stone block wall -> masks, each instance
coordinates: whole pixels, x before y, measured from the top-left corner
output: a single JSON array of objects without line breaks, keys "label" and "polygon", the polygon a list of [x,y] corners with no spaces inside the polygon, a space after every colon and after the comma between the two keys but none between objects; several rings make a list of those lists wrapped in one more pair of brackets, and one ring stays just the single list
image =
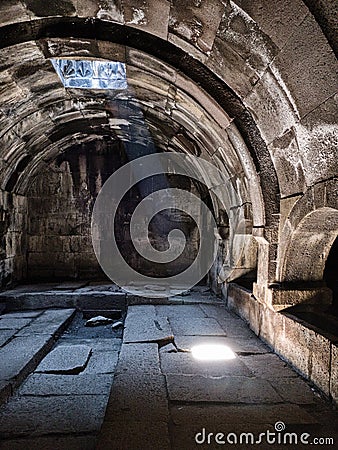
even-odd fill
[{"label": "stone block wall", "polygon": [[337,355],[337,337],[302,320],[290,312],[277,312],[258,301],[250,291],[232,282],[228,287],[227,304],[229,308],[245,320],[256,334],[273,348],[275,352],[292,365],[303,376],[315,384],[322,392],[338,404]]},{"label": "stone block wall", "polygon": [[26,239],[27,225],[27,198],[23,196],[17,195],[1,190],[0,191],[0,239],[1,243],[0,248],[0,287],[5,287],[16,281],[25,278],[27,269],[26,258],[26,253],[27,243]]}]

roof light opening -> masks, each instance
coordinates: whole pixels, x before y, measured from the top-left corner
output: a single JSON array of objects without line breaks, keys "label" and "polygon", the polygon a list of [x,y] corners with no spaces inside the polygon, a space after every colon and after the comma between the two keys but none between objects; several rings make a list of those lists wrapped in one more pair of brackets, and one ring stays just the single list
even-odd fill
[{"label": "roof light opening", "polygon": [[235,359],[236,357],[235,353],[228,347],[224,345],[218,344],[204,344],[200,345],[197,345],[191,348],[192,355],[195,359],[205,361],[220,361],[224,360]]},{"label": "roof light opening", "polygon": [[126,67],[124,63],[120,62],[87,60],[63,59],[50,59],[65,88],[97,89],[105,89],[122,90],[127,88]]}]

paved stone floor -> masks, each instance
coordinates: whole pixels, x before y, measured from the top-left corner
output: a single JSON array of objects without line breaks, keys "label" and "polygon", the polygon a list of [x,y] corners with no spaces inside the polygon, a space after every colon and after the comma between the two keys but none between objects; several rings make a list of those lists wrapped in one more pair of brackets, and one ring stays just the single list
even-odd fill
[{"label": "paved stone floor", "polygon": [[[232,448],[264,449],[283,448],[338,448],[338,422],[335,408],[256,337],[243,321],[222,306],[204,296],[197,305],[192,298],[181,298],[180,304],[128,306],[122,345],[118,334],[113,336],[110,325],[102,329],[84,328],[82,319],[72,310],[57,310],[66,316],[73,315],[72,323],[47,355],[22,383],[8,402],[0,408],[0,448],[4,450],[90,450],[159,450],[172,449],[176,450]],[[2,316],[4,332],[12,325],[16,338],[4,333],[1,350],[9,363],[13,360],[6,348],[23,335],[28,341],[56,329],[55,318],[45,322],[42,315],[56,310],[43,311],[31,311]],[[194,360],[190,351],[192,346],[201,343],[224,343],[236,353],[236,359],[216,362]],[[300,443],[301,436],[310,443],[316,438],[334,438],[335,445],[304,445]],[[294,439],[291,444],[281,445],[284,440]],[[7,362],[1,359],[2,367],[7,369]],[[4,381],[14,375],[10,373]]]},{"label": "paved stone floor", "polygon": [[[6,404],[0,408],[0,448],[8,450],[33,450],[42,449],[51,450],[94,449],[99,431],[102,424],[120,348],[122,331],[112,330],[111,324],[93,328],[84,327],[84,321],[80,312],[74,315],[75,310],[62,310],[30,311],[1,315],[0,327],[17,326],[25,325],[20,331],[14,330],[14,337],[0,349],[4,356],[0,361],[2,378],[12,376],[11,383],[17,376],[18,359],[22,367],[28,360],[26,354],[30,355],[35,349],[30,350],[32,335],[44,342],[54,325],[46,319],[57,313],[59,317],[72,313],[73,320],[71,324],[35,369],[23,382]],[[27,324],[28,317],[32,321]],[[22,341],[13,346],[20,339]]]},{"label": "paved stone floor", "polygon": [[[116,368],[112,390],[98,444],[98,450],[116,449],[120,450],[163,449],[187,450],[202,448],[214,449],[223,448],[285,448],[294,449],[315,447],[311,445],[295,444],[295,439],[300,440],[302,433],[310,434],[302,436],[310,443],[316,438],[335,438],[335,445],[325,444],[322,448],[338,448],[338,421],[335,409],[318,393],[252,333],[244,322],[221,306],[206,303],[197,305],[142,305],[129,307],[125,325],[124,338],[118,363]],[[190,350],[193,345],[210,342],[227,344],[236,354],[236,359],[219,362],[198,361],[193,358]],[[278,430],[284,428],[286,433],[294,433],[291,445],[278,445],[278,438],[283,444],[284,434],[276,431],[275,426]],[[261,435],[261,443],[251,444],[251,435],[240,438],[240,433],[252,433],[254,440],[259,440],[259,434],[270,432],[267,439]],[[287,444],[290,437],[285,436]]]}]

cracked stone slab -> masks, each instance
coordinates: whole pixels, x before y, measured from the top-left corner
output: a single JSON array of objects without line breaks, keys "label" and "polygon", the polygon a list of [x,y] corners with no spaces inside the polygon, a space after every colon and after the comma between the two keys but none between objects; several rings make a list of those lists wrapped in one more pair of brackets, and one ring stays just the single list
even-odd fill
[{"label": "cracked stone slab", "polygon": [[190,321],[183,317],[176,317],[169,320],[170,324],[175,335],[190,335],[221,336],[225,336],[226,334],[219,324],[216,319],[212,318],[192,318]]},{"label": "cracked stone slab", "polygon": [[69,375],[65,376],[59,375],[34,373],[28,377],[18,391],[19,396],[43,396],[90,395],[108,395],[110,390],[113,379],[111,375],[92,374]]},{"label": "cracked stone slab", "polygon": [[171,353],[161,354],[161,367],[164,374],[198,375],[209,377],[240,376],[253,376],[252,372],[238,358],[224,361],[198,361],[194,359],[191,353],[184,353],[181,352],[177,353]]},{"label": "cracked stone slab", "polygon": [[12,338],[15,334],[16,330],[0,330],[0,347],[4,346],[7,341]]},{"label": "cracked stone slab", "polygon": [[91,347],[84,345],[70,345],[72,346],[63,345],[57,347],[48,354],[37,367],[36,372],[67,374],[74,374],[83,371],[90,357],[92,351]]},{"label": "cracked stone slab", "polygon": [[119,355],[119,351],[94,351],[92,354],[84,371],[84,374],[110,374],[114,373],[118,360]]},{"label": "cracked stone slab", "polygon": [[98,432],[104,417],[107,400],[107,395],[86,395],[68,396],[56,396],[51,399],[50,397],[35,397],[25,396],[12,398],[10,402],[2,406],[0,410],[0,433],[3,438],[11,437],[12,439],[18,436],[28,435],[33,436],[50,433],[75,433]]},{"label": "cracked stone slab", "polygon": [[190,352],[192,347],[196,345],[205,344],[228,345],[233,351],[233,349],[229,344],[229,339],[223,336],[187,336],[175,335],[174,341],[177,348],[181,351],[186,352]]},{"label": "cracked stone slab", "polygon": [[314,392],[309,386],[306,382],[299,377],[295,378],[281,378],[274,380],[270,381],[271,384],[281,397],[282,397],[283,401],[298,404],[312,404],[316,402],[316,397]]},{"label": "cracked stone slab", "polygon": [[154,343],[134,343],[128,344],[122,343],[118,364],[116,368],[116,373],[131,373],[135,374],[140,373],[160,374],[160,363],[159,358],[158,345]]},{"label": "cracked stone slab", "polygon": [[266,379],[270,380],[274,380],[279,378],[292,377],[298,377],[297,373],[289,367],[287,363],[282,360],[275,354],[271,353],[265,354],[260,354],[244,356],[239,356],[239,358],[252,372],[255,376]]},{"label": "cracked stone slab", "polygon": [[27,325],[32,321],[32,318],[8,318],[7,315],[3,315],[0,319],[0,330],[8,330],[10,329],[15,330],[19,330],[26,326]]},{"label": "cracked stone slab", "polygon": [[125,343],[146,342],[152,342],[165,341],[173,338],[173,333],[168,321],[166,318],[158,317],[150,317],[145,315],[131,314],[129,312],[125,321],[124,337],[123,339]]},{"label": "cracked stone slab", "polygon": [[50,335],[59,332],[72,318],[75,313],[75,309],[53,309],[45,311],[39,316],[31,321],[31,323],[17,333],[17,336],[30,336],[36,334],[46,334]]},{"label": "cracked stone slab", "polygon": [[29,370],[34,370],[35,366],[39,361],[41,357],[41,353],[51,346],[51,337],[48,335],[36,336],[21,337],[16,337],[6,345],[0,349],[0,375],[2,379],[7,380],[15,379],[17,380],[24,376]]},{"label": "cracked stone slab", "polygon": [[188,375],[166,375],[169,397],[170,401],[209,402],[240,403],[281,403],[282,399],[280,396],[266,380],[240,376],[228,376],[220,378],[214,378],[196,375],[192,376]]},{"label": "cracked stone slab", "polygon": [[272,350],[258,338],[255,336],[246,338],[240,337],[235,337],[227,338],[227,344],[235,353],[259,354],[272,353]]},{"label": "cracked stone slab", "polygon": [[139,373],[119,373],[115,374],[105,418],[105,422],[113,423],[117,420],[121,420],[127,423],[131,420],[143,421],[149,424],[158,421],[168,422],[169,416],[167,393],[165,379],[162,374]]}]

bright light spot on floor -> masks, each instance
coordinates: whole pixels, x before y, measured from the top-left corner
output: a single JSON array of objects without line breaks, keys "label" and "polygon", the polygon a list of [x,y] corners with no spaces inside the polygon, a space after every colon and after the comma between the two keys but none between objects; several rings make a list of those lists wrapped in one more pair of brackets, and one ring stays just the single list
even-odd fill
[{"label": "bright light spot on floor", "polygon": [[227,360],[236,358],[235,353],[228,347],[224,345],[218,344],[203,344],[201,345],[197,345],[191,348],[192,355],[195,359],[207,361],[216,361]]}]

